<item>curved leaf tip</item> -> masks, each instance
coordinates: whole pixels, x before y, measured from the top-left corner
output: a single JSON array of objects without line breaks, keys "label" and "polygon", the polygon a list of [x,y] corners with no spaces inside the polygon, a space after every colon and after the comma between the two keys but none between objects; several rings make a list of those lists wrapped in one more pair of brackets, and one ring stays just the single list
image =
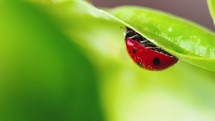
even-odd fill
[{"label": "curved leaf tip", "polygon": [[208,0],[208,4],[211,16],[212,16],[214,23],[215,25],[215,0]]}]

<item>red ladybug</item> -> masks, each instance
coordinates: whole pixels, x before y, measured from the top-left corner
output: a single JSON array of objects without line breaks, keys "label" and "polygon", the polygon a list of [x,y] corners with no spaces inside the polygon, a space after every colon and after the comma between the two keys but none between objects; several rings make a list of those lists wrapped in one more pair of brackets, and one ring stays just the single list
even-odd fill
[{"label": "red ladybug", "polygon": [[178,61],[177,57],[174,56],[158,47],[148,40],[133,30],[127,27],[125,31],[125,39],[127,50],[130,56],[139,66],[149,70],[162,70],[167,68],[173,65]]}]

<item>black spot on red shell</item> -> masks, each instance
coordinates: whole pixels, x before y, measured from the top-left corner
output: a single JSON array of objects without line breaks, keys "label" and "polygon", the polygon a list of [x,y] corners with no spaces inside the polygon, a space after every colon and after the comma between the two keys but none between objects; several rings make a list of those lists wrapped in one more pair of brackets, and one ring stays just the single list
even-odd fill
[{"label": "black spot on red shell", "polygon": [[134,54],[138,51],[136,49],[132,49],[132,51]]},{"label": "black spot on red shell", "polygon": [[153,59],[153,64],[157,66],[161,65],[160,64],[160,59],[156,57]]}]

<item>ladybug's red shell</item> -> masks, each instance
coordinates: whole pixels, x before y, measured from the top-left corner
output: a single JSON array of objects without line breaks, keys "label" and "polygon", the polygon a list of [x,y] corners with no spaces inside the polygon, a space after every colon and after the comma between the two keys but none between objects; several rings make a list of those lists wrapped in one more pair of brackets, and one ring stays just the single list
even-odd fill
[{"label": "ladybug's red shell", "polygon": [[156,46],[145,38],[138,34],[132,30],[128,28],[127,27],[126,36],[125,38],[127,50],[132,59],[140,66],[146,69],[151,70],[162,70],[167,68],[175,64],[178,60],[175,56],[172,55],[167,52]]}]

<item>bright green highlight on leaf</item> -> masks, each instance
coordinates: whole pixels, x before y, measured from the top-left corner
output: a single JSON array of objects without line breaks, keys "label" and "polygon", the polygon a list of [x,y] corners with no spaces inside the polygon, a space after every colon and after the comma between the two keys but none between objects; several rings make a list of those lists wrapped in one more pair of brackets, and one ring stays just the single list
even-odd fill
[{"label": "bright green highlight on leaf", "polygon": [[213,19],[215,25],[215,0],[208,0],[208,4],[212,18],[213,18]]}]

